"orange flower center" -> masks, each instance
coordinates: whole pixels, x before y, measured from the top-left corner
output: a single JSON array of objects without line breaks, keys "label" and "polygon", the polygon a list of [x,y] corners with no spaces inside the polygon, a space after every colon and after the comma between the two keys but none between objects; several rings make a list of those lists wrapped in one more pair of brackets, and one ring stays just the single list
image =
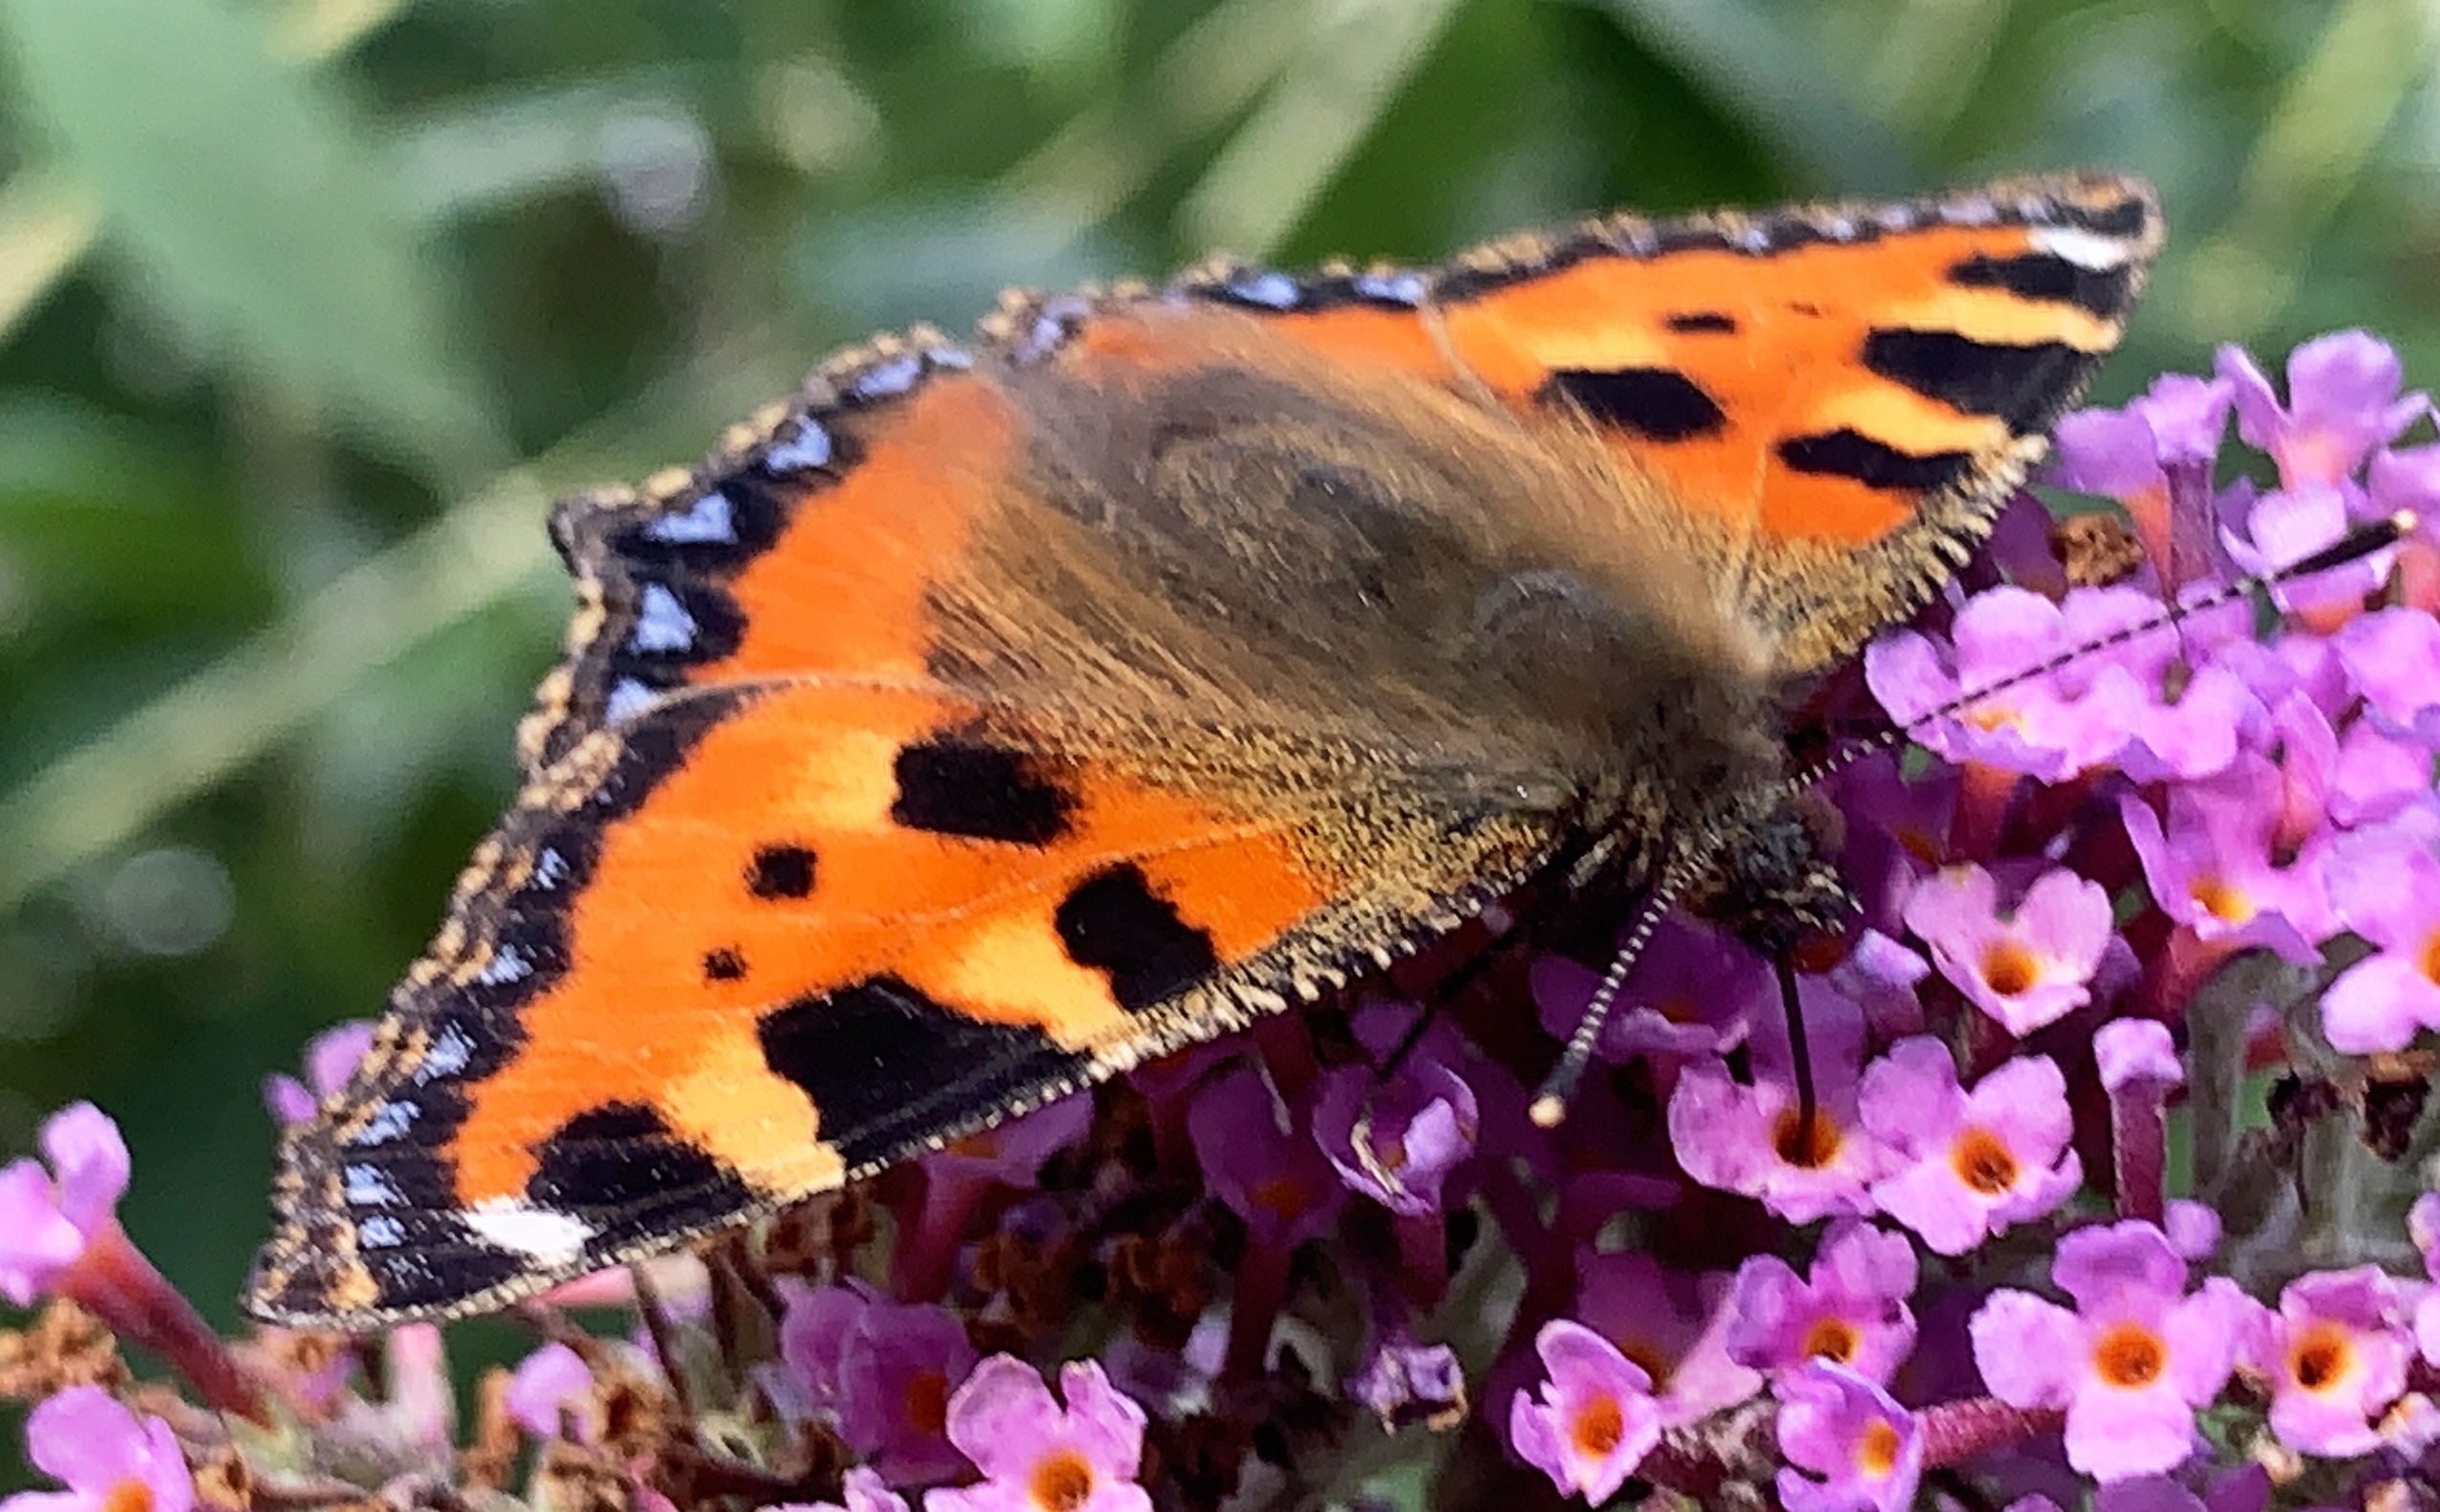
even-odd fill
[{"label": "orange flower center", "polygon": [[2251,899],[2220,878],[2204,877],[2194,880],[2189,889],[2192,899],[2213,917],[2225,923],[2241,925],[2249,922],[2257,912]]},{"label": "orange flower center", "polygon": [[1801,1119],[1796,1109],[1792,1107],[1778,1117],[1774,1136],[1774,1150],[1790,1165],[1807,1168],[1819,1168],[1827,1165],[1837,1157],[1841,1145],[1841,1137],[1838,1126],[1818,1107],[1810,1120]]},{"label": "orange flower center", "polygon": [[1886,1419],[1876,1417],[1865,1428],[1858,1442],[1855,1458],[1859,1468],[1871,1478],[1886,1478],[1896,1467],[1902,1440],[1896,1427]]},{"label": "orange flower center", "polygon": [[1945,839],[1919,825],[1909,825],[1897,828],[1891,832],[1903,848],[1915,859],[1929,866],[1936,868],[1942,864],[1942,852],[1945,847]]},{"label": "orange flower center", "polygon": [[1824,1318],[1815,1321],[1802,1341],[1801,1355],[1806,1358],[1822,1358],[1836,1364],[1847,1364],[1852,1360],[1861,1343],[1860,1335],[1851,1323],[1841,1318]]},{"label": "orange flower center", "polygon": [[2440,984],[2440,931],[2436,931],[2425,941],[2419,963],[2422,974],[2430,982]]},{"label": "orange flower center", "polygon": [[943,1153],[959,1155],[981,1161],[997,1161],[1002,1154],[1002,1128],[996,1127],[981,1130],[950,1142],[944,1148]]},{"label": "orange flower center", "polygon": [[2022,994],[2035,985],[2039,978],[2039,962],[2033,954],[2021,943],[2012,939],[1999,939],[1991,944],[1982,961],[1981,974],[1988,986],[2001,996],[2012,997]]},{"label": "orange flower center", "polygon": [[150,1487],[145,1481],[135,1478],[124,1478],[114,1483],[103,1499],[102,1512],[152,1512],[154,1498]]},{"label": "orange flower center", "polygon": [[1664,1391],[1674,1369],[1674,1361],[1661,1347],[1648,1341],[1614,1338],[1611,1342],[1628,1361],[1643,1370],[1653,1392],[1657,1394]]},{"label": "orange flower center", "polygon": [[1037,1462],[1028,1488],[1032,1504],[1043,1512],[1073,1512],[1090,1501],[1096,1485],[1092,1465],[1073,1449],[1063,1449]]},{"label": "orange flower center", "polygon": [[2347,1329],[2333,1322],[2320,1322],[2301,1331],[2291,1343],[2287,1353],[2290,1375],[2307,1391],[2321,1391],[2338,1384],[2348,1374],[2353,1356],[2352,1340]]},{"label": "orange flower center", "polygon": [[1294,1176],[1283,1175],[1267,1178],[1249,1188],[1248,1196],[1253,1205],[1284,1221],[1301,1216],[1310,1205],[1311,1197],[1303,1184]]},{"label": "orange flower center", "polygon": [[2150,1386],[2161,1376],[2168,1361],[2164,1342],[2151,1330],[2135,1322],[2120,1322],[2104,1331],[2094,1348],[2093,1361],[2097,1374],[2110,1385],[2130,1389]]},{"label": "orange flower center", "polygon": [[1569,1425],[1570,1434],[1576,1448],[1589,1457],[1603,1457],[1614,1452],[1625,1435],[1624,1412],[1615,1397],[1604,1393],[1586,1403],[1574,1413]]},{"label": "orange flower center", "polygon": [[1980,1126],[1970,1126],[1962,1132],[1952,1149],[1951,1163],[1959,1180],[1969,1188],[1985,1197],[1995,1197],[2011,1190],[2018,1179],[2020,1166],[2011,1150],[1999,1138]]},{"label": "orange flower center", "polygon": [[911,1426],[927,1434],[944,1433],[950,1386],[945,1372],[934,1369],[917,1373],[907,1382],[904,1393],[904,1416]]}]

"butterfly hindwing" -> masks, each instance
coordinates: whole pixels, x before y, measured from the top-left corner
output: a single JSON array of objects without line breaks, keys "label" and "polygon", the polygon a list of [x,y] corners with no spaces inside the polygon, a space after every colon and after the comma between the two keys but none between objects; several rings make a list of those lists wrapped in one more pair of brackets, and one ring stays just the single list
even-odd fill
[{"label": "butterfly hindwing", "polygon": [[[478,849],[435,945],[395,992],[372,1053],[334,1106],[286,1141],[277,1195],[283,1224],[259,1265],[248,1305],[284,1322],[350,1325],[477,1308],[826,1189],[1134,1063],[1314,995],[1446,928],[1526,874],[1556,845],[1557,817],[1509,800],[1453,806],[1442,774],[1337,733],[1314,733],[1322,685],[1298,710],[1272,709],[1159,593],[1106,602],[1088,587],[1129,572],[1080,509],[1042,503],[1043,467],[991,450],[1042,430],[1045,395],[937,360],[900,393],[788,417],[653,501],[601,499],[562,513],[558,530],[591,607],[526,739],[535,769],[509,818]],[[784,453],[821,425],[833,446],[811,485]],[[1171,655],[1209,675],[1185,687],[1137,664]],[[697,634],[674,634],[659,595],[679,598]]]}]

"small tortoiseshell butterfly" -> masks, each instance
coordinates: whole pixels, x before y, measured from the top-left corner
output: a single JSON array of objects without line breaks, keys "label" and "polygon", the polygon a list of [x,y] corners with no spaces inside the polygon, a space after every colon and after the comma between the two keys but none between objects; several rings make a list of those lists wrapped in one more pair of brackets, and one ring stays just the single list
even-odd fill
[{"label": "small tortoiseshell butterfly", "polygon": [[1829,886],[1795,812],[1780,707],[1790,688],[1922,604],[1961,564],[2122,328],[2161,228],[2143,184],[2090,174],[2018,180],[1932,200],[1596,221],[1558,237],[1504,239],[1434,270],[1332,268],[1307,279],[1219,263],[1160,287],[1007,302],[970,348],[923,330],[846,352],[695,468],[568,501],[553,523],[581,597],[567,653],[520,733],[525,788],[463,873],[439,937],[406,976],[351,1083],[285,1141],[275,1189],[280,1220],[246,1301],[265,1320],[351,1329],[483,1309],[827,1190],[1172,1049],[1216,1036],[1391,961],[1527,883],[1649,885],[1670,868],[1750,918],[1817,906]]}]

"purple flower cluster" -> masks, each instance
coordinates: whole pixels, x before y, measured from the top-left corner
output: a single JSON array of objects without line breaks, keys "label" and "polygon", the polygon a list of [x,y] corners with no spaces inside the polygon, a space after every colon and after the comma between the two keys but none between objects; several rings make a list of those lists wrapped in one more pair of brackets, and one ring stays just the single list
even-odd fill
[{"label": "purple flower cluster", "polygon": [[[2429,1062],[2414,1042],[2440,1020],[2440,443],[2406,443],[2432,411],[2380,341],[2349,331],[2297,349],[2280,389],[2244,353],[2062,423],[2051,485],[2114,504],[2140,553],[2021,495],[1983,559],[1913,626],[1888,633],[1807,710],[1836,729],[1896,719],[1917,747],[1853,760],[1824,784],[1844,824],[1837,859],[1861,906],[1847,936],[1795,962],[1802,1041],[1792,1040],[1774,963],[1697,918],[1665,918],[1639,956],[1562,1125],[1530,1117],[1535,1084],[1594,994],[1601,959],[1495,955],[1457,988],[1426,959],[1367,991],[1145,1067],[638,1280],[582,1282],[550,1298],[541,1347],[487,1386],[456,1466],[439,1333],[397,1330],[376,1384],[361,1355],[269,1334],[237,1348],[182,1324],[112,1217],[128,1164],[109,1120],[79,1105],[45,1129],[44,1159],[0,1168],[0,1297],[68,1298],[169,1360],[209,1404],[283,1430],[218,1436],[182,1418],[138,1417],[95,1387],[56,1390],[29,1425],[33,1462],[70,1489],[8,1498],[0,1512],[190,1512],[189,1464],[239,1453],[271,1502],[297,1507],[456,1478],[542,1505],[1031,1512],[1412,1501],[1414,1485],[1601,1503],[1639,1481],[1709,1504],[1766,1498],[1794,1512],[1899,1512],[1933,1483],[1992,1507],[2145,1512],[2440,1503],[2440,1194],[2414,1200]],[[2330,547],[2354,526],[2410,513],[2418,523],[2384,551],[2248,598],[2230,585]],[[335,1035],[267,1096],[291,1118],[341,1083],[362,1041]],[[576,1328],[570,1314],[606,1304],[643,1312],[649,1329]]]}]

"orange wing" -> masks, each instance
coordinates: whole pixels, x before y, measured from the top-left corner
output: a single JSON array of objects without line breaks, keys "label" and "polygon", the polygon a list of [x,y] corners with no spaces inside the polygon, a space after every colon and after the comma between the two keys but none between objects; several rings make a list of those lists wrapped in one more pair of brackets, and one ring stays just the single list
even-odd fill
[{"label": "orange wing", "polygon": [[2163,229],[2148,186],[2127,177],[2090,174],[2029,178],[1914,202],[1831,204],[1658,221],[1616,215],[1557,237],[1518,237],[1483,247],[1435,272],[1337,270],[1307,282],[1222,263],[1188,283],[1201,297],[1276,313],[1279,328],[1350,366],[1384,365],[1455,383],[1480,383],[1520,413],[1573,408],[1599,428],[1630,467],[1658,481],[1713,530],[1716,564],[1779,635],[1786,671],[1811,670],[1853,649],[1874,630],[1912,611],[1961,562],[2121,333]]}]

